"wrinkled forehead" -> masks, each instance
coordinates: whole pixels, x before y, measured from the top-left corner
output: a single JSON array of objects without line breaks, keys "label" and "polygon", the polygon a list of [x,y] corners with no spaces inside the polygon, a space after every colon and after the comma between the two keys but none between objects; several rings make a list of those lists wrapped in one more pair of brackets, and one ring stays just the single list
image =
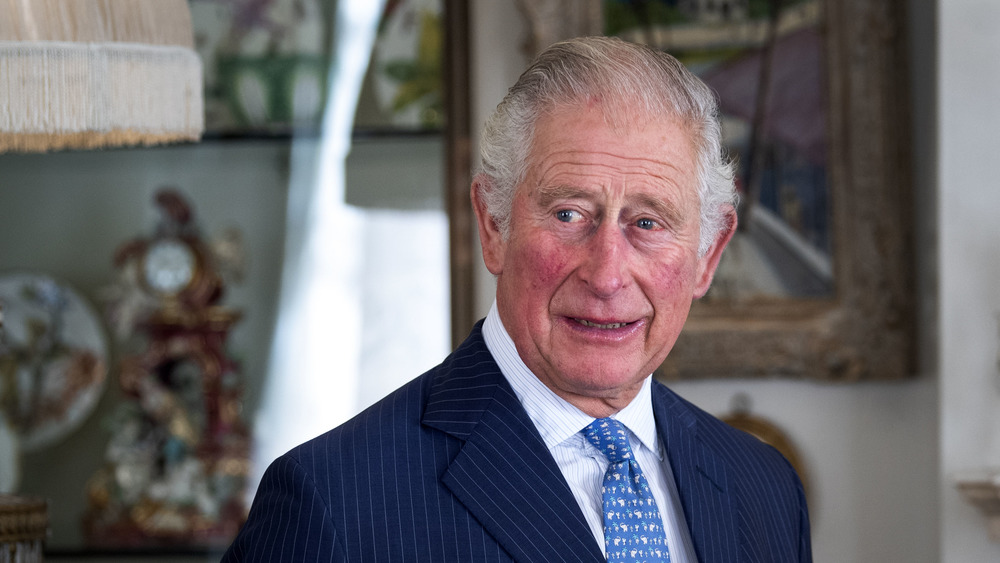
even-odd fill
[{"label": "wrinkled forehead", "polygon": [[576,112],[597,109],[603,116],[605,125],[613,132],[623,134],[636,128],[661,127],[665,130],[670,129],[681,129],[692,142],[697,132],[692,118],[681,114],[662,100],[653,100],[639,95],[627,97],[615,96],[603,93],[589,93],[564,100],[551,100],[542,104],[538,116],[539,120],[545,117],[551,117],[557,114],[572,116]]},{"label": "wrinkled forehead", "polygon": [[556,134],[574,124],[579,116],[596,111],[602,118],[603,125],[614,135],[625,137],[636,131],[659,132],[672,143],[684,138],[697,153],[697,131],[692,121],[679,116],[674,112],[648,106],[638,97],[634,100],[621,100],[599,95],[590,95],[548,105],[540,112],[535,122],[530,145],[527,149],[527,155],[537,156],[539,151],[544,152],[546,147],[538,146],[539,125],[543,122],[557,125],[548,129],[550,136],[555,128]]},{"label": "wrinkled forehead", "polygon": [[669,117],[653,119],[627,113],[609,117],[598,107],[563,106],[557,111],[544,115],[539,119],[534,144],[528,159],[525,181],[519,185],[535,195],[539,189],[558,190],[564,196],[567,190],[592,190],[599,187],[604,190],[652,193],[663,187],[676,194],[688,194],[693,198],[697,193],[695,149],[685,128]]}]

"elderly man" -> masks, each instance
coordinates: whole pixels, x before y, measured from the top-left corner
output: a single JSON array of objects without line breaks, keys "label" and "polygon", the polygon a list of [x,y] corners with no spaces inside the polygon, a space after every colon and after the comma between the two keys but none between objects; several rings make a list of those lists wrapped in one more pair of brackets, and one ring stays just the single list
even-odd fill
[{"label": "elderly man", "polygon": [[722,156],[716,103],[708,88],[665,53],[610,38],[583,38],[556,44],[543,53],[513,86],[486,125],[482,145],[483,169],[471,187],[485,264],[498,280],[495,303],[487,316],[452,356],[340,427],[297,448],[275,461],[265,474],[247,522],[225,557],[225,561],[569,561],[778,562],[811,561],[809,525],[802,487],[791,466],[775,450],[704,413],[650,378],[676,341],[693,300],[704,295],[736,223],[732,169]]}]

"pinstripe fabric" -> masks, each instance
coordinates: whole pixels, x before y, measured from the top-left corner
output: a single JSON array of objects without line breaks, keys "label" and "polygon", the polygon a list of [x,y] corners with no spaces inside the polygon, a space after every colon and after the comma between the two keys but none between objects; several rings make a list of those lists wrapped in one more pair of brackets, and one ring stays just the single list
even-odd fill
[{"label": "pinstripe fabric", "polygon": [[809,520],[802,486],[792,467],[778,451],[746,433],[736,430],[687,402],[659,383],[653,382],[653,400],[658,429],[670,458],[699,562],[812,562]]},{"label": "pinstripe fabric", "polygon": [[[478,324],[469,339],[439,366],[411,382],[340,427],[294,449],[274,462],[266,471],[247,521],[222,560],[274,562],[379,561],[448,562],[452,561],[595,562],[604,560],[573,496],[541,438],[486,349]],[[781,457],[694,409],[659,384],[653,384],[654,408],[659,430],[671,460],[698,555],[701,562],[809,561],[808,523],[800,489]]]}]

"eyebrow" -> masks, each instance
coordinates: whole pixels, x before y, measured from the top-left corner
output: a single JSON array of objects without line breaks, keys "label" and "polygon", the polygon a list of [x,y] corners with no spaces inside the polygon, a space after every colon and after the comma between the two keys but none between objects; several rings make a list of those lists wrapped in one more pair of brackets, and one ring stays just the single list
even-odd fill
[{"label": "eyebrow", "polygon": [[655,215],[665,218],[670,225],[680,225],[686,218],[684,214],[674,201],[657,198],[641,193],[629,197],[629,202],[635,204],[639,207],[652,209]]},{"label": "eyebrow", "polygon": [[584,189],[569,185],[543,186],[536,187],[539,202],[544,208],[556,201],[566,199],[592,199],[593,197],[591,193]]}]

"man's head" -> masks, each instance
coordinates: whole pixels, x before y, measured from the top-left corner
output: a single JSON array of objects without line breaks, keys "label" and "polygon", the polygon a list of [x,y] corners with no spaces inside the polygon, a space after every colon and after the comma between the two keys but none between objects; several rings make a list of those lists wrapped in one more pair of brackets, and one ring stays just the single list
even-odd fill
[{"label": "man's head", "polygon": [[732,172],[722,159],[715,102],[708,89],[668,55],[614,39],[589,38],[560,43],[547,50],[513,87],[486,126],[483,147],[484,170],[473,182],[472,194],[486,265],[497,277],[497,300],[500,316],[526,365],[553,391],[595,417],[616,412],[633,398],[643,379],[663,361],[681,331],[692,301],[706,293],[722,251],[736,225]]},{"label": "man's head", "polygon": [[648,117],[671,116],[688,126],[697,150],[698,195],[702,202],[700,250],[703,254],[728,219],[720,210],[728,204],[735,207],[737,197],[734,184],[732,163],[724,158],[716,98],[708,87],[673,57],[661,51],[609,37],[585,37],[554,44],[540,55],[512,87],[485,124],[481,140],[483,197],[492,216],[504,234],[509,234],[511,203],[515,189],[525,175],[528,154],[532,147],[535,122],[541,115],[559,105],[571,104],[589,98],[603,98],[612,110],[644,110]]}]

